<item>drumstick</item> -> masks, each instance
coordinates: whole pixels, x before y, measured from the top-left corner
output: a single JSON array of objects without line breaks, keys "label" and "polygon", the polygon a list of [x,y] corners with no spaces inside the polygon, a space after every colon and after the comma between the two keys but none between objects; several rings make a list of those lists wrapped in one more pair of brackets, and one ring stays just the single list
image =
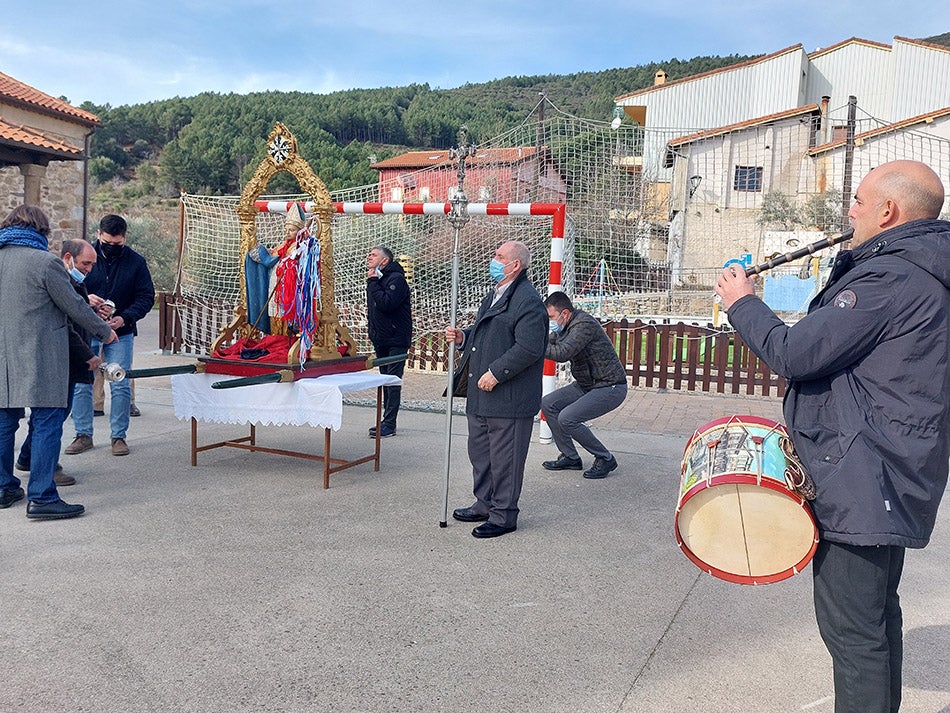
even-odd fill
[{"label": "drumstick", "polygon": [[797,250],[774,257],[761,264],[744,269],[747,277],[764,272],[773,268],[840,243],[850,239],[854,232],[854,228],[849,228],[838,235],[824,238]]}]

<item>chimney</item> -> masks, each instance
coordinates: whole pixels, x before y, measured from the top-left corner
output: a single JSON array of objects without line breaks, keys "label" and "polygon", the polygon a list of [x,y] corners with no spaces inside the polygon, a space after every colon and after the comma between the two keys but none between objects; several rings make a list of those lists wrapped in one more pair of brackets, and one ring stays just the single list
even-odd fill
[{"label": "chimney", "polygon": [[654,86],[661,85],[665,83],[667,78],[667,74],[664,70],[660,69],[656,71],[654,79]]},{"label": "chimney", "polygon": [[832,139],[832,129],[830,119],[828,115],[829,109],[829,105],[831,97],[826,95],[821,96],[820,108],[821,134],[822,142],[826,143]]}]

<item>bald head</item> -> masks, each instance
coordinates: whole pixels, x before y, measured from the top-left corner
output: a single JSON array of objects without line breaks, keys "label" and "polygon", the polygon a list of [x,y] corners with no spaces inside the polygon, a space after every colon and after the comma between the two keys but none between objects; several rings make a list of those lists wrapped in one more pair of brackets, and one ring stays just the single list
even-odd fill
[{"label": "bald head", "polygon": [[502,279],[497,284],[502,285],[513,281],[522,272],[527,269],[530,263],[530,254],[528,249],[522,242],[516,241],[508,241],[499,246],[494,255],[494,259],[504,265],[504,270]]},{"label": "bald head", "polygon": [[852,244],[856,246],[868,240],[883,231],[914,220],[938,218],[944,202],[944,188],[939,177],[931,168],[920,162],[902,160],[886,163],[871,171],[859,185],[852,207],[848,214],[855,232]]}]

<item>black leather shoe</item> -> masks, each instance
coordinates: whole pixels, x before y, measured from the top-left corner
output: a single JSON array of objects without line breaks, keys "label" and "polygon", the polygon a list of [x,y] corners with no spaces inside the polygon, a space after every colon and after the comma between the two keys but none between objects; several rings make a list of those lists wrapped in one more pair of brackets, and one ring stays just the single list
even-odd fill
[{"label": "black leather shoe", "polygon": [[584,478],[591,479],[598,479],[605,478],[611,471],[615,470],[618,466],[616,459],[611,455],[609,459],[596,458],[593,466],[583,474]]},{"label": "black leather shoe", "polygon": [[555,460],[546,461],[542,462],[542,466],[548,470],[581,470],[583,466],[581,458],[569,458],[559,453],[559,457]]},{"label": "black leather shoe", "polygon": [[476,512],[473,508],[469,507],[470,508],[461,508],[454,510],[453,515],[454,519],[465,522],[479,522],[488,520],[489,515]]},{"label": "black leather shoe", "polygon": [[27,508],[27,518],[34,519],[63,519],[76,517],[84,513],[84,506],[79,504],[68,504],[61,500],[48,503],[40,503],[29,501]]},{"label": "black leather shoe", "polygon": [[500,536],[517,530],[516,526],[505,527],[488,522],[485,523],[477,527],[472,530],[472,535],[477,538],[491,538]]},{"label": "black leather shoe", "polygon": [[14,489],[6,489],[0,490],[0,509],[8,508],[16,502],[24,498],[25,494],[23,488],[19,487]]}]

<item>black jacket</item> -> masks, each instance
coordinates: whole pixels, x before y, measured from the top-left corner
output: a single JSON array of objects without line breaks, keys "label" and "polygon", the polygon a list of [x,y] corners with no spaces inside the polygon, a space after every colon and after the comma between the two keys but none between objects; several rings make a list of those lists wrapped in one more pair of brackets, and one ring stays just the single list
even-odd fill
[{"label": "black jacket", "polygon": [[[91,334],[71,320],[68,322],[69,332],[69,361],[70,383],[94,383],[95,371],[89,371],[88,362],[94,355],[91,350]],[[77,293],[88,302],[88,293],[84,285],[71,278],[72,284]]]},{"label": "black jacket", "polygon": [[116,331],[118,335],[137,334],[136,322],[144,318],[153,309],[155,294],[152,279],[145,259],[126,244],[118,257],[108,261],[103,254],[98,240],[94,244],[97,254],[97,261],[83,283],[87,287],[88,293],[113,301],[116,306],[115,316],[122,316],[124,325]]},{"label": "black jacket", "polygon": [[[539,412],[541,404],[543,364],[548,332],[548,318],[539,294],[522,272],[507,288],[498,301],[492,306],[494,291],[489,292],[480,305],[474,324],[464,331],[461,360],[455,377],[456,393],[464,386],[467,391],[466,413],[484,417],[533,417]],[[476,383],[488,369],[500,383],[490,392],[479,390]]]},{"label": "black jacket", "polygon": [[783,409],[795,447],[818,489],[813,508],[823,539],[860,546],[893,545],[924,548],[932,533],[940,500],[947,483],[950,452],[950,222],[921,219],[893,228],[838,256],[828,283],[811,304],[807,316],[789,328],[756,297],[746,295],[729,309],[729,320],[759,357],[791,381]]},{"label": "black jacket", "polygon": [[382,269],[382,277],[368,279],[366,288],[367,298],[368,334],[373,344],[377,349],[396,347],[408,349],[412,340],[412,322],[410,298],[410,292],[402,266],[393,260]]}]

